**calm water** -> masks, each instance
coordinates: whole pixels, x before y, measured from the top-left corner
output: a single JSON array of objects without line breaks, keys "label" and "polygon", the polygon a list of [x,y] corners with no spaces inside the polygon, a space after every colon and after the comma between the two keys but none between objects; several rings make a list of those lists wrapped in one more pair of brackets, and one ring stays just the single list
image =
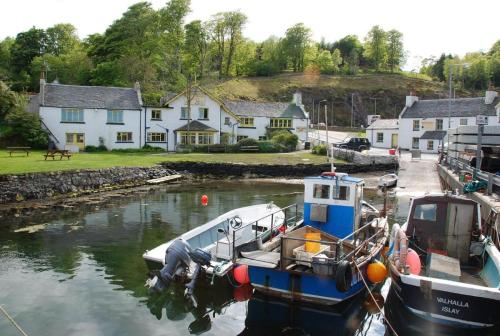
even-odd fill
[{"label": "calm water", "polygon": [[[183,287],[173,285],[165,295],[149,295],[144,285],[147,269],[141,256],[143,252],[199,225],[220,214],[237,207],[273,201],[280,206],[303,201],[302,186],[298,185],[233,182],[211,182],[200,185],[167,186],[151,191],[116,198],[104,204],[87,204],[77,208],[56,211],[52,210],[27,218],[1,218],[0,233],[0,304],[10,313],[29,335],[183,335],[187,334],[220,335],[328,334],[339,335],[383,335],[386,331],[380,315],[369,315],[363,307],[363,298],[336,310],[323,310],[316,307],[293,305],[256,296],[247,301],[248,291],[225,286],[209,289],[201,287],[196,290],[199,305],[195,309],[183,299]],[[408,199],[397,201],[393,199],[394,214],[391,219],[401,221],[408,208]],[[20,335],[4,316],[0,314],[0,336]],[[379,205],[383,202],[378,194],[367,192],[367,198]],[[209,196],[209,206],[201,208],[199,199],[203,193]],[[35,225],[40,231],[32,233],[14,231]],[[386,294],[388,285],[381,290]]]}]

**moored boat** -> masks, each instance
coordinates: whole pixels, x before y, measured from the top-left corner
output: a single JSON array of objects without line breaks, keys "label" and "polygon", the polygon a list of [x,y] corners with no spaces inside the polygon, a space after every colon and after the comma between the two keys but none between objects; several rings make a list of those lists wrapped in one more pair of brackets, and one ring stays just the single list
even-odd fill
[{"label": "moored boat", "polygon": [[288,299],[331,305],[347,300],[364,290],[363,280],[368,266],[379,257],[388,237],[388,225],[385,213],[368,216],[363,215],[363,210],[367,209],[373,212],[374,208],[363,203],[363,179],[351,177],[343,173],[327,172],[320,176],[305,178],[304,209],[304,225],[280,235],[279,240],[272,249],[243,252],[237,263],[248,265],[250,282],[258,291]]},{"label": "moored boat", "polygon": [[404,306],[415,315],[435,323],[463,328],[488,328],[500,325],[500,253],[481,227],[480,206],[475,202],[465,197],[448,194],[435,194],[416,197],[412,201],[407,221],[401,228],[395,223],[391,233],[391,246],[392,252],[389,258],[390,275],[392,280],[391,289]]},{"label": "moored boat", "polygon": [[397,186],[398,179],[398,175],[396,174],[388,174],[381,176],[378,182],[378,187],[381,188],[385,187],[389,188],[393,188]]}]

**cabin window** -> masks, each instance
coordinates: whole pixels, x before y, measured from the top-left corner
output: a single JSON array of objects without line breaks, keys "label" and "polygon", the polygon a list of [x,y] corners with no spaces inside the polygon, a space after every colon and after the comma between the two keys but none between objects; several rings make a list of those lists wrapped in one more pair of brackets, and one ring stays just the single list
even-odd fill
[{"label": "cabin window", "polygon": [[328,199],[329,197],[330,186],[328,185],[318,184],[314,184],[313,193],[313,197],[315,198],[324,199]]},{"label": "cabin window", "polygon": [[423,220],[428,221],[436,221],[437,208],[437,204],[418,204],[420,205],[416,205],[414,212],[413,219]]},{"label": "cabin window", "polygon": [[345,186],[341,186],[337,188],[334,188],[332,195],[332,199],[344,200],[348,200],[349,198],[349,187]]}]

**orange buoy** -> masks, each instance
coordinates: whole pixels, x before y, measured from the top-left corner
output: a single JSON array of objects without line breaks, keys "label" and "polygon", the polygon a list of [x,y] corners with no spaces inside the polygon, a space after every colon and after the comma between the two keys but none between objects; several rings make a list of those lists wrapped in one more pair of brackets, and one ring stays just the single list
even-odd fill
[{"label": "orange buoy", "polygon": [[367,276],[371,283],[377,283],[381,282],[386,279],[388,272],[387,274],[387,269],[383,263],[379,261],[374,261],[369,264],[367,268]]},{"label": "orange buoy", "polygon": [[208,204],[208,196],[204,194],[204,195],[201,196],[201,202],[202,206],[207,206]]},{"label": "orange buoy", "polygon": [[419,275],[421,270],[421,263],[419,255],[412,249],[408,249],[408,251],[406,259],[406,264],[409,268],[410,273],[415,275]]},{"label": "orange buoy", "polygon": [[235,268],[234,267],[233,274],[235,279],[239,284],[244,285],[249,284],[250,282],[249,276],[248,273],[248,266],[246,265],[240,265]]}]

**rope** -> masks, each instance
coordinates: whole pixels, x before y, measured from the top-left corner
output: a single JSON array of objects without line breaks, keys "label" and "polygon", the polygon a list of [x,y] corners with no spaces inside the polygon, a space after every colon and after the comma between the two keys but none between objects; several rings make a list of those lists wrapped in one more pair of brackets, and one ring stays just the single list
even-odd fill
[{"label": "rope", "polygon": [[354,264],[360,275],[364,285],[366,288],[372,299],[379,311],[384,320],[390,328],[394,335],[398,336],[398,334],[397,333],[383,313],[381,308],[372,293],[372,292],[367,284],[361,271],[356,263],[354,263]]},{"label": "rope", "polygon": [[16,328],[23,336],[28,336],[23,330],[15,321],[0,304],[0,309],[3,313]]}]

